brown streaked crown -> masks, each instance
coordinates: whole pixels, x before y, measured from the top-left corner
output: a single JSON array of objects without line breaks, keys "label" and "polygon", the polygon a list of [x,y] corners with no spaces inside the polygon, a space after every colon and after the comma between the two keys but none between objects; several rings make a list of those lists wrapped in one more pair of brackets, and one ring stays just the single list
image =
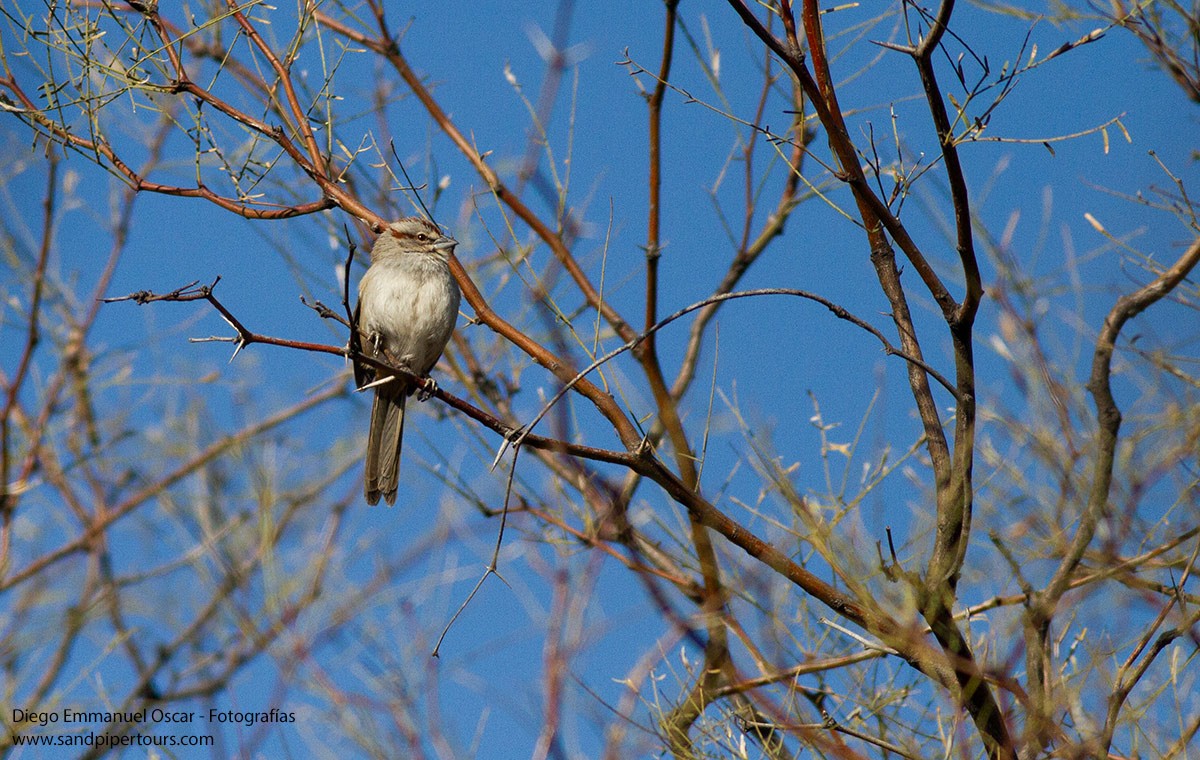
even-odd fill
[{"label": "brown streaked crown", "polygon": [[430,247],[444,235],[434,224],[420,217],[405,217],[389,225],[386,232],[406,247],[415,248]]}]

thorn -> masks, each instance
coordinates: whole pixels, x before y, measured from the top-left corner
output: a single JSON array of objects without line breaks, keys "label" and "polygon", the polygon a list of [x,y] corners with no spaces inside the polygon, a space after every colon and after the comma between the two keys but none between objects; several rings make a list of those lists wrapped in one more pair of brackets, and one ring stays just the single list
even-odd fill
[{"label": "thorn", "polygon": [[511,591],[512,589],[511,584],[499,573],[497,569],[493,566],[488,568],[488,572],[500,579]]},{"label": "thorn", "polygon": [[500,446],[489,468],[489,471],[494,471],[499,464],[501,459],[509,446],[509,441],[507,437],[505,437]]},{"label": "thorn", "polygon": [[393,381],[397,379],[395,375],[390,375],[376,380],[361,387],[356,389],[356,392],[362,392],[385,384]]}]

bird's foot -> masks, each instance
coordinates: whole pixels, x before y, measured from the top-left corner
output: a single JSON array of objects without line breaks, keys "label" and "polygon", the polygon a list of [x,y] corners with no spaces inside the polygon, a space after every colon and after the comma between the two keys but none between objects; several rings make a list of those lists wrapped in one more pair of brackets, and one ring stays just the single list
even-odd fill
[{"label": "bird's foot", "polygon": [[425,377],[422,384],[417,391],[417,397],[420,402],[424,402],[431,398],[438,389],[436,381],[431,377]]}]

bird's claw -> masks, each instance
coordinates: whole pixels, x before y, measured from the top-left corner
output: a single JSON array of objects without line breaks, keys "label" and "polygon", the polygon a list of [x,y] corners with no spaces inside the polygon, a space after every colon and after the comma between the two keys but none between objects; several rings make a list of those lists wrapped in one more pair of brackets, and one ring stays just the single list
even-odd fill
[{"label": "bird's claw", "polygon": [[431,377],[426,377],[417,392],[417,397],[420,402],[424,402],[431,398],[438,389],[436,381]]}]

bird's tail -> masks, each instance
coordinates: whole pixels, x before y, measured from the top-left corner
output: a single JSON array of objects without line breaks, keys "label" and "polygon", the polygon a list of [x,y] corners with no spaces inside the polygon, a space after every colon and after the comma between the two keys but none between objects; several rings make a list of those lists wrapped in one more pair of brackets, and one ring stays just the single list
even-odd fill
[{"label": "bird's tail", "polygon": [[407,395],[405,385],[397,379],[376,389],[372,410],[365,464],[364,493],[369,504],[376,505],[382,496],[389,506],[395,503],[398,487],[398,474]]}]

